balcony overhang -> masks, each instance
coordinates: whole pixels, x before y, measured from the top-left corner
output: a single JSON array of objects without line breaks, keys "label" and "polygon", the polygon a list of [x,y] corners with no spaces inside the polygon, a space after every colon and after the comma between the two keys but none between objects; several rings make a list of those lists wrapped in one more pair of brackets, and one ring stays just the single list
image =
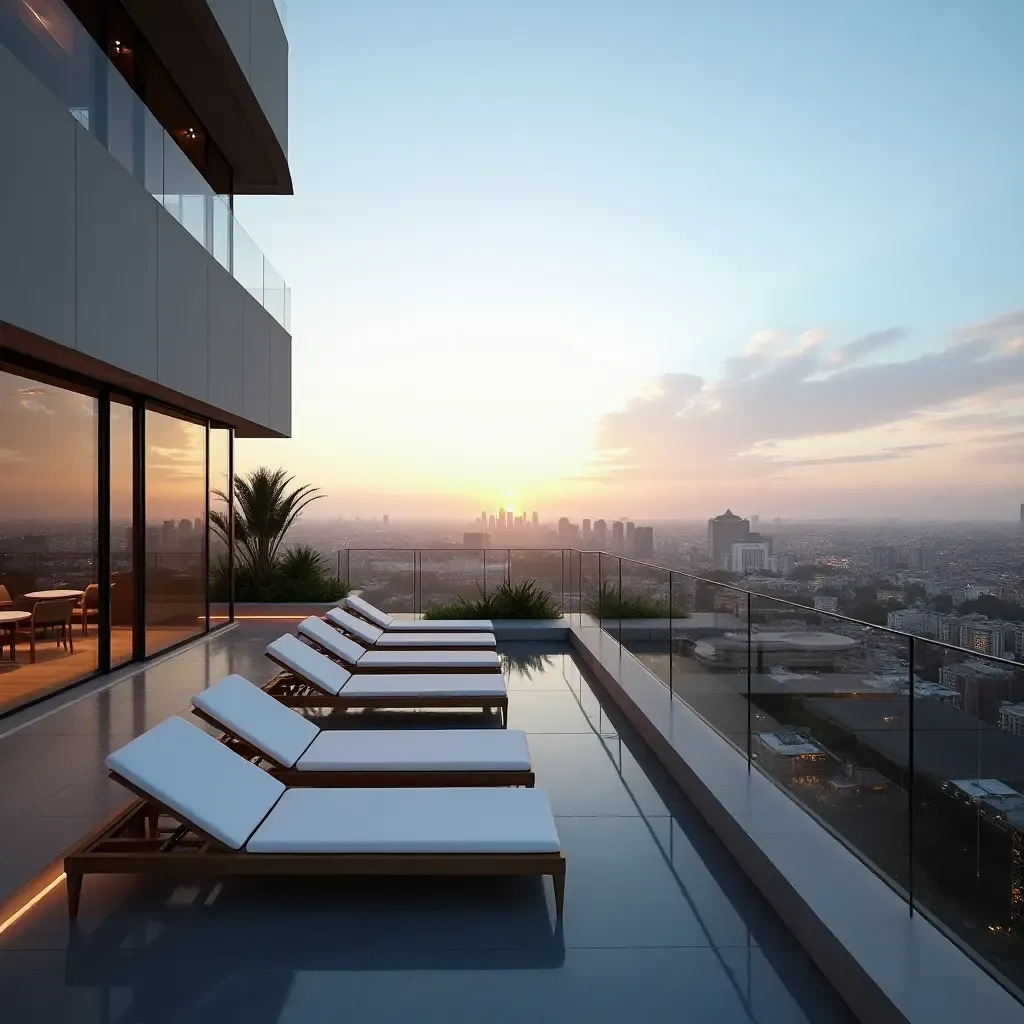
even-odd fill
[{"label": "balcony overhang", "polygon": [[206,0],[121,0],[126,9],[232,167],[235,194],[293,194],[293,188],[286,154]]}]

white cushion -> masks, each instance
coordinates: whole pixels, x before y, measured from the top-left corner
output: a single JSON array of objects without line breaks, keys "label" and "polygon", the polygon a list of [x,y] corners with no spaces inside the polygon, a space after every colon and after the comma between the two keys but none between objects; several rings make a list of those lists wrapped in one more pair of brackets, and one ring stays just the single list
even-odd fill
[{"label": "white cushion", "polygon": [[178,717],[172,716],[107,757],[105,765],[161,804],[192,822],[210,836],[233,849],[241,848],[285,791],[285,787],[265,771],[231,751],[224,744]]},{"label": "white cushion", "polygon": [[350,672],[304,643],[296,636],[285,634],[267,646],[266,653],[285,666],[298,677],[317,686],[326,693],[336,695],[352,676]]},{"label": "white cushion", "polygon": [[366,645],[373,646],[383,634],[383,630],[339,608],[332,608],[326,614],[326,618],[332,625],[344,630]]},{"label": "white cushion", "polygon": [[427,729],[395,730],[366,730],[343,729],[322,731],[295,766],[301,771],[434,771],[447,772],[484,771],[530,771],[531,763],[526,734],[518,730],[474,729],[439,730]]},{"label": "white cushion", "polygon": [[416,669],[433,670],[456,669],[496,670],[501,667],[499,657],[496,651],[390,651],[374,649],[364,653],[357,666],[361,669]]},{"label": "white cushion", "polygon": [[400,696],[405,697],[430,696],[488,697],[505,696],[507,692],[503,675],[499,673],[481,674],[411,674],[366,674],[353,676],[342,691],[344,697]]},{"label": "white cushion", "polygon": [[299,633],[311,640],[350,666],[355,666],[366,651],[364,647],[315,616],[311,616],[300,622],[297,628]]},{"label": "white cushion", "polygon": [[336,789],[298,788],[287,791],[245,847],[249,853],[557,853],[561,846],[545,790],[524,788],[451,788],[381,789]]},{"label": "white cushion", "polygon": [[400,649],[420,647],[431,649],[470,648],[475,649],[487,649],[497,646],[494,634],[482,633],[435,633],[401,632],[394,633],[383,633],[375,646],[379,649]]},{"label": "white cushion", "polygon": [[218,723],[227,732],[243,740],[284,767],[291,767],[316,738],[320,731],[316,725],[297,712],[289,708],[240,675],[229,675],[213,686],[192,697],[192,704]]},{"label": "white cushion", "polygon": [[405,620],[393,619],[386,629],[388,633],[409,632],[439,633],[458,632],[493,632],[493,624],[491,620]]},{"label": "white cushion", "polygon": [[353,611],[367,619],[379,628],[386,629],[392,624],[393,618],[359,596],[349,596],[343,603]]}]

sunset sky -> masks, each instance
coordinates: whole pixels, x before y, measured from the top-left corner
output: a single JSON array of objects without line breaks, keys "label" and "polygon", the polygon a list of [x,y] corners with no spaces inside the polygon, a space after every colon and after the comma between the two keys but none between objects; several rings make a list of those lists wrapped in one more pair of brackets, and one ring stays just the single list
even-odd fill
[{"label": "sunset sky", "polygon": [[1014,0],[967,4],[943,0],[636,2],[382,2],[367,4],[290,0],[292,199],[238,198],[238,216],[293,288],[293,440],[238,443],[238,465],[277,464],[330,493],[318,514],[468,515],[503,504],[559,515],[703,516],[729,505],[764,515],[1014,518],[1024,492],[1019,470],[1024,452],[1024,75],[1018,53],[1024,6]]}]

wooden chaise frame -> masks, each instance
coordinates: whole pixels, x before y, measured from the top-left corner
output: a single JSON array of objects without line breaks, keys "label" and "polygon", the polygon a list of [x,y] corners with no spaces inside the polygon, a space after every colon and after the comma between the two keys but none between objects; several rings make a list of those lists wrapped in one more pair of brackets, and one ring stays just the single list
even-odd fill
[{"label": "wooden chaise frame", "polygon": [[564,899],[565,859],[562,853],[459,854],[340,854],[250,853],[225,847],[191,822],[148,797],[114,771],[110,777],[140,797],[84,837],[64,857],[69,915],[73,920],[78,914],[83,879],[86,874],[115,874],[196,878],[251,876],[552,876],[557,918],[562,919]]},{"label": "wooden chaise frame", "polygon": [[486,710],[497,709],[500,713],[503,727],[507,725],[508,711],[508,695],[484,696],[461,695],[359,696],[345,696],[344,689],[337,694],[328,693],[313,681],[304,677],[268,652],[266,657],[285,670],[263,686],[263,690],[287,706],[295,708],[326,708],[341,710],[361,708],[410,709],[451,708],[482,708]]},{"label": "wooden chaise frame", "polygon": [[192,707],[192,714],[213,727],[222,730],[221,741],[239,755],[257,764],[264,762],[269,766],[266,771],[285,785],[292,788],[311,787],[393,788],[416,787],[517,787],[534,788],[536,774],[531,770],[418,771],[408,770],[354,771],[305,771],[283,765],[266,753],[230,731],[225,724],[198,708]]}]

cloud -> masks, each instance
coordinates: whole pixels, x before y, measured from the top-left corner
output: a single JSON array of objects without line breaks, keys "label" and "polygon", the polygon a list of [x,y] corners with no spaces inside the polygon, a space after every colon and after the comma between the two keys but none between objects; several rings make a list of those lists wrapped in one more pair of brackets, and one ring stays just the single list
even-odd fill
[{"label": "cloud", "polygon": [[890,447],[877,452],[803,459],[777,460],[775,466],[792,468],[839,464],[853,464],[891,461],[904,458],[916,452],[946,447],[946,442],[912,444]]},{"label": "cloud", "polygon": [[956,336],[963,340],[986,339],[1002,342],[1021,335],[1024,331],[1024,310],[1016,310],[961,328],[956,332]]},{"label": "cloud", "polygon": [[0,448],[0,464],[24,463],[28,461],[27,457],[18,451],[8,448]]},{"label": "cloud", "polygon": [[[876,431],[920,420],[921,429],[935,430],[946,413],[984,418],[984,404],[994,395],[1011,393],[1024,383],[1024,350],[1007,351],[989,336],[960,331],[959,340],[945,348],[892,363],[849,362],[906,335],[902,328],[891,328],[848,343],[844,363],[834,365],[816,341],[794,350],[788,338],[761,338],[752,351],[728,360],[720,377],[709,381],[691,374],[669,374],[658,378],[651,390],[598,420],[593,476],[611,479],[680,481],[717,480],[771,474],[793,467],[861,462],[885,462],[904,458],[950,440],[937,435],[935,444],[880,445],[877,452],[849,455],[850,441],[845,442],[846,452],[829,455],[842,435]],[[786,458],[785,448],[802,447],[815,438],[809,459]],[[1009,416],[992,418],[1011,425]]]},{"label": "cloud", "polygon": [[848,365],[875,351],[896,344],[906,338],[910,333],[907,329],[899,327],[894,327],[864,335],[834,350],[830,358],[830,362],[836,365]]}]

